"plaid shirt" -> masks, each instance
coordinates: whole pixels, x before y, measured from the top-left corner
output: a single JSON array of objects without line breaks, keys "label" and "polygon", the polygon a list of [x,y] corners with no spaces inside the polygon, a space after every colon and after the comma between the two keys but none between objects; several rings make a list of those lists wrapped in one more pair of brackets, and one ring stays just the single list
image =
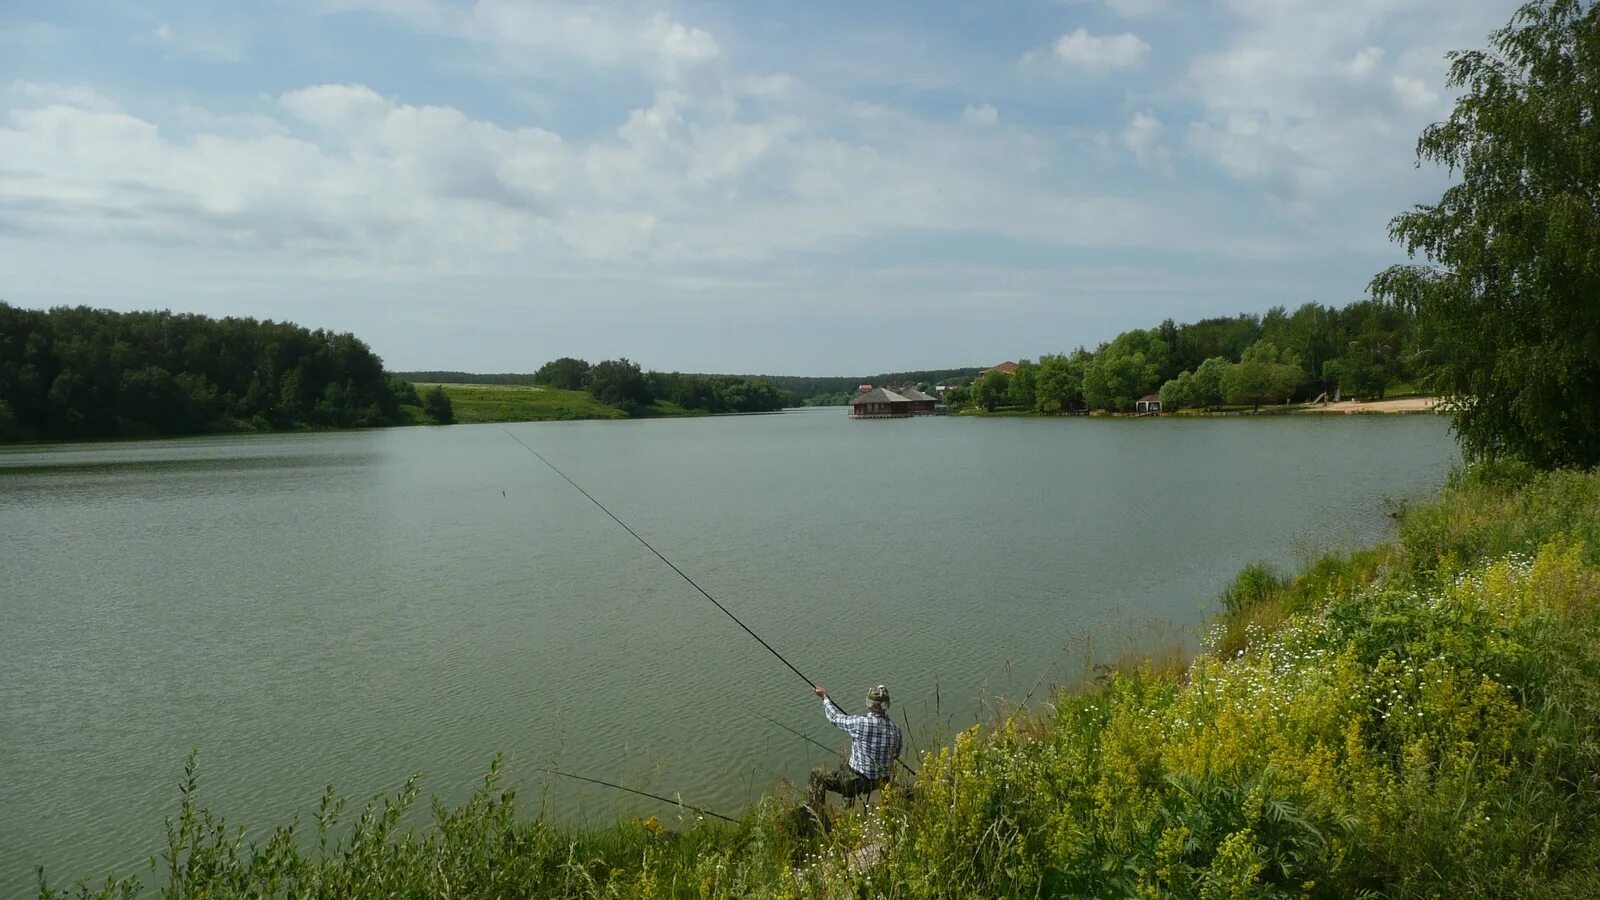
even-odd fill
[{"label": "plaid shirt", "polygon": [[849,765],[857,774],[870,779],[884,779],[893,775],[893,766],[901,751],[902,741],[901,729],[885,716],[872,714],[852,716],[845,713],[829,698],[824,698],[824,711],[829,722],[848,733],[852,739]]}]

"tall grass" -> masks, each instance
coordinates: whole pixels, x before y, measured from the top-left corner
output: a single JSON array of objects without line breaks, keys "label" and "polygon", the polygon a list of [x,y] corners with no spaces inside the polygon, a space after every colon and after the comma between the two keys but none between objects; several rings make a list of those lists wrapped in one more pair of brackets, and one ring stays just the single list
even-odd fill
[{"label": "tall grass", "polygon": [[[347,821],[331,795],[315,815],[311,840],[287,827],[251,845],[197,806],[191,771],[161,866],[149,875],[169,897],[717,897],[721,896],[914,897],[1082,896],[1101,897],[1600,897],[1600,475],[1478,468],[1453,480],[1437,501],[1404,509],[1397,543],[1313,561],[1294,578],[1254,566],[1231,585],[1204,651],[1186,664],[1130,664],[1053,695],[1040,713],[1001,705],[991,726],[963,731],[925,750],[916,783],[897,784],[873,807],[832,812],[826,827],[777,788],[733,825],[685,820],[670,829],[648,819],[583,831],[519,816],[493,770],[474,799],[458,809],[437,808],[427,829],[401,828],[402,812],[417,798],[414,785]],[[139,883],[113,880],[76,889],[86,897],[135,896]]]},{"label": "tall grass", "polygon": [[[301,835],[299,821],[279,828],[262,840],[251,842],[199,803],[195,757],[190,756],[175,818],[167,822],[167,846],[146,873],[162,897],[423,897],[524,898],[528,897],[741,896],[781,878],[796,853],[767,801],[750,811],[738,826],[703,820],[686,811],[670,830],[654,816],[597,829],[561,828],[542,818],[517,816],[515,791],[501,788],[498,758],[475,795],[461,807],[447,808],[434,802],[431,826],[419,828],[404,824],[420,793],[415,777],[392,797],[374,799],[353,816],[330,787],[312,818],[311,834]],[[145,885],[137,874],[96,883],[80,882],[65,890],[50,887],[41,871],[39,897],[129,898],[143,895]]]}]

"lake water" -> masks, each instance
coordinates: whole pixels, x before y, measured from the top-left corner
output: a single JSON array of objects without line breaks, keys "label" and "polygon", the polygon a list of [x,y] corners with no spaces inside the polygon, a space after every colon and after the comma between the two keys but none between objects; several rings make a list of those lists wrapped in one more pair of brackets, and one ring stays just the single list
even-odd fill
[{"label": "lake water", "polygon": [[[329,781],[358,801],[422,771],[424,793],[461,801],[498,751],[529,809],[544,801],[562,819],[598,821],[674,808],[538,773],[548,764],[734,812],[781,778],[800,779],[827,755],[752,715],[755,709],[836,746],[805,684],[498,426],[457,427],[12,448],[0,452],[0,897],[28,892],[38,863],[57,881],[133,868],[159,849],[187,752],[199,747],[202,797],[235,824],[272,825],[308,815]],[[1232,573],[1258,558],[1292,566],[1311,549],[1370,544],[1391,534],[1388,501],[1429,494],[1459,459],[1443,419],[1427,416],[1234,419],[944,419],[849,421],[841,408],[752,417],[506,426],[586,488],[804,671],[857,710],[866,687],[884,681],[917,730],[931,729],[935,686],[955,727],[981,716],[984,698],[1022,696],[1041,676],[1065,677],[1086,635],[1108,652],[1150,633],[1199,625]]]}]

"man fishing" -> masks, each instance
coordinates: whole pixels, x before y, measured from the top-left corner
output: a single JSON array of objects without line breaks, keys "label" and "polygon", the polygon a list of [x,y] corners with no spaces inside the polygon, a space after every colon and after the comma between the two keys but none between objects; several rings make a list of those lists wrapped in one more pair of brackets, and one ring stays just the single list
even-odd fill
[{"label": "man fishing", "polygon": [[891,696],[885,686],[877,685],[866,694],[867,715],[847,715],[829,696],[822,686],[813,686],[813,692],[823,700],[823,708],[828,721],[851,736],[852,744],[847,768],[829,772],[820,771],[812,772],[810,780],[810,797],[813,806],[820,806],[829,790],[848,800],[865,795],[888,784],[902,747],[902,731],[887,716]]}]

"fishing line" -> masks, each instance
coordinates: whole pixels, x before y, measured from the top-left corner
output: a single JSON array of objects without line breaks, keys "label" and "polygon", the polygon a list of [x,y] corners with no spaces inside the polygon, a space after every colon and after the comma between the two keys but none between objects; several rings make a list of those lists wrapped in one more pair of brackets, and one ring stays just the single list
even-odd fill
[{"label": "fishing line", "polygon": [[752,710],[754,714],[774,725],[810,743],[831,754],[837,755],[837,748],[831,747],[814,738],[784,724],[760,712]]},{"label": "fishing line", "polygon": [[627,787],[622,785],[578,775],[546,767],[538,767],[537,770],[572,779],[586,782],[619,790],[671,804],[699,813],[737,824],[737,820],[722,814],[684,803],[680,800],[673,799],[652,793]]},{"label": "fishing line", "polygon": [[[546,465],[637,540],[681,577],[811,687],[816,688],[816,684],[714,597],[647,541],[540,453],[507,429],[502,428],[506,434]],[[902,760],[897,758],[897,762],[915,777],[916,771]],[[817,743],[830,753],[835,750]],[[832,701],[840,710],[845,711],[836,701]],[[768,719],[781,727],[788,728],[773,720]],[[631,790],[615,785],[609,785],[624,790]]]},{"label": "fishing line", "polygon": [[[758,711],[751,710],[754,714],[774,725],[803,739],[831,754],[838,755],[839,749],[827,745]],[[901,758],[896,757],[895,762],[906,769],[909,774],[916,778],[918,772]],[[907,720],[905,733],[909,734],[909,721]]]},{"label": "fishing line", "polygon": [[647,541],[541,454],[504,427],[505,433],[553,470],[666,564],[778,659],[812,688],[817,685],[774,648],[758,635],[725,606],[718,601],[688,575],[658,551]]}]

